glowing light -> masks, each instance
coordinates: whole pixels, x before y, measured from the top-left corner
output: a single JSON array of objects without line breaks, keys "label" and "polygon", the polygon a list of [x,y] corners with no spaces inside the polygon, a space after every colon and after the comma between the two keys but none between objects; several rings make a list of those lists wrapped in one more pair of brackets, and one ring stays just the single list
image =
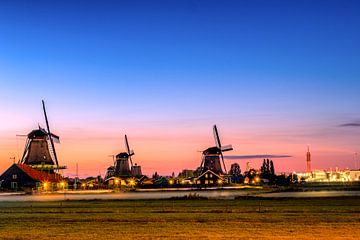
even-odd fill
[{"label": "glowing light", "polygon": [[115,183],[116,185],[119,184],[120,180],[119,182],[119,179],[115,179]]},{"label": "glowing light", "polygon": [[220,178],[218,181],[218,184],[222,184],[223,182]]},{"label": "glowing light", "polygon": [[247,176],[244,181],[245,184],[248,184],[249,182],[249,178]]},{"label": "glowing light", "polygon": [[174,181],[173,180],[169,180],[169,184],[172,185],[174,184]]}]

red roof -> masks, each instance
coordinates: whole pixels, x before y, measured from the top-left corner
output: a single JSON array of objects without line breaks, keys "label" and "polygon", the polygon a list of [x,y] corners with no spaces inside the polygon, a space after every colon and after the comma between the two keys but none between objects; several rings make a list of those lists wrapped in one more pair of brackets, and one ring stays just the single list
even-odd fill
[{"label": "red roof", "polygon": [[34,169],[28,165],[24,164],[16,164],[19,168],[23,170],[26,174],[35,180],[37,180],[43,182],[45,181],[50,182],[58,182],[61,180],[61,176],[60,174],[52,173],[52,174]]}]

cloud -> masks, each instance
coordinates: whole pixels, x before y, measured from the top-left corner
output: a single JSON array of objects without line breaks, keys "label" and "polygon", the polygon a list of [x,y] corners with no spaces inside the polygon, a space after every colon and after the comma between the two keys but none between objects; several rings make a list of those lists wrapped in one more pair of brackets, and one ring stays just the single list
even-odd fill
[{"label": "cloud", "polygon": [[262,159],[267,158],[271,159],[278,158],[289,158],[293,156],[287,155],[244,155],[238,156],[234,155],[236,156],[224,156],[225,159],[233,160],[250,159]]},{"label": "cloud", "polygon": [[355,122],[350,122],[339,125],[339,127],[360,127],[360,121],[353,121]]}]

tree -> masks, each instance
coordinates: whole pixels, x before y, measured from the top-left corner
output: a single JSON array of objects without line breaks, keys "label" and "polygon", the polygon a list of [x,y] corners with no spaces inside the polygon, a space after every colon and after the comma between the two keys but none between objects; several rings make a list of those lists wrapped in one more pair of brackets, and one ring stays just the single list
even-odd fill
[{"label": "tree", "polygon": [[272,159],[270,162],[270,173],[271,175],[275,175],[274,165]]},{"label": "tree", "polygon": [[233,183],[238,183],[242,182],[243,178],[241,174],[241,170],[239,164],[237,163],[233,163],[231,166],[229,173],[231,175],[231,179]]},{"label": "tree", "polygon": [[264,158],[263,161],[262,165],[260,169],[261,174],[263,177],[266,173],[266,163]]},{"label": "tree", "polygon": [[231,165],[230,172],[229,171],[230,175],[236,176],[239,176],[241,174],[241,170],[239,164],[237,163],[235,163]]},{"label": "tree", "polygon": [[270,164],[269,159],[264,159],[263,162],[261,169],[261,173],[262,177],[268,177],[268,176],[270,173]]}]

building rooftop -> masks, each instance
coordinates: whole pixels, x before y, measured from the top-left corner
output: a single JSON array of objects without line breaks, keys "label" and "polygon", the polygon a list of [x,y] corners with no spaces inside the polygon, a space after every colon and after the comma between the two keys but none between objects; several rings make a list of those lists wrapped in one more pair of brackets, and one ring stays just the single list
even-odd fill
[{"label": "building rooftop", "polygon": [[56,173],[52,173],[52,174],[34,169],[28,165],[24,164],[15,164],[29,176],[35,180],[41,181],[42,182],[46,181],[51,182],[58,182],[60,179],[61,181],[61,175]]}]

